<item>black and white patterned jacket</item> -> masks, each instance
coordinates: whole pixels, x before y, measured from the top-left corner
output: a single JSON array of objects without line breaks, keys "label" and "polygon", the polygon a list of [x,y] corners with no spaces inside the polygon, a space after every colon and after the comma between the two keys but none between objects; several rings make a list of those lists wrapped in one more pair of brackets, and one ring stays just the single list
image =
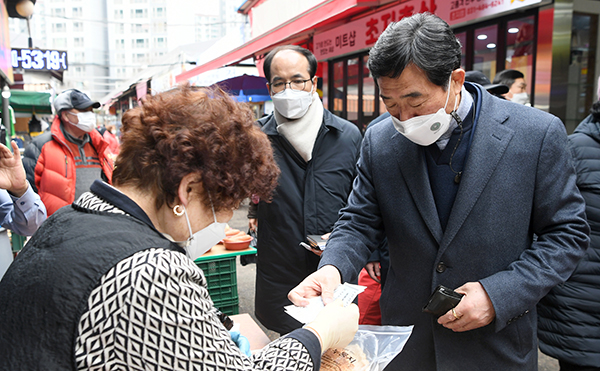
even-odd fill
[{"label": "black and white patterned jacket", "polygon": [[[186,256],[173,250],[149,249],[138,253],[120,262],[103,277],[99,286],[94,289],[88,300],[89,310],[80,318],[76,348],[76,358],[79,369],[84,370],[126,369],[131,370],[165,369],[172,370],[317,370],[321,359],[314,359],[303,342],[318,347],[318,340],[308,330],[301,330],[290,336],[278,339],[250,358],[241,353],[216,315],[203,272]],[[90,192],[86,193],[78,201],[79,206],[118,213],[124,212]]]},{"label": "black and white patterned jacket", "polygon": [[271,343],[250,358],[242,354],[219,319],[208,292],[203,272],[185,254],[183,249],[171,242],[155,229],[146,214],[129,198],[110,185],[97,181],[78,201],[52,215],[39,229],[12,264],[0,284],[0,370],[290,370],[318,370],[320,365],[320,347],[318,338],[307,329],[300,329]]}]

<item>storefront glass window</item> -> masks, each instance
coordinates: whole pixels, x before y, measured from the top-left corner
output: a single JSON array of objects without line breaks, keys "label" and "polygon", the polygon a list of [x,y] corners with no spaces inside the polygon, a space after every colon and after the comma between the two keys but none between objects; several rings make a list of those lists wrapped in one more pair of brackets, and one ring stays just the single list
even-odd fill
[{"label": "storefront glass window", "polygon": [[461,45],[462,52],[461,55],[461,67],[462,69],[466,69],[466,51],[467,37],[467,33],[465,32],[461,32],[456,34],[457,39],[460,41]]},{"label": "storefront glass window", "polygon": [[475,29],[474,36],[475,36],[474,45],[474,49],[473,70],[478,70],[482,72],[487,76],[494,76],[497,70],[496,66],[497,50],[498,49],[497,42],[497,33],[498,25],[493,25],[491,26]]},{"label": "storefront glass window", "polygon": [[348,72],[347,99],[347,120],[348,120],[358,125],[359,91],[359,58],[353,58],[348,60],[347,67]]},{"label": "storefront glass window", "polygon": [[328,77],[328,73],[327,62],[320,62],[318,69],[318,74],[317,74],[319,78],[317,84],[317,89],[320,90],[320,93],[324,108],[327,109],[329,108],[328,103],[328,84],[329,82]]},{"label": "storefront glass window", "polygon": [[344,61],[334,62],[333,69],[333,108],[332,112],[337,116],[344,117],[343,111],[344,97]]},{"label": "storefront glass window", "polygon": [[533,16],[529,16],[507,22],[506,33],[506,59],[504,69],[512,69],[520,71],[524,74],[527,85],[527,91],[530,95],[532,86],[533,70],[534,48],[534,30],[535,20]]},{"label": "storefront glass window", "polygon": [[569,133],[573,131],[582,120],[587,116],[592,105],[596,100],[596,93],[594,90],[597,74],[595,70],[596,51],[598,28],[598,14],[587,14],[575,12],[573,15],[572,24],[570,59],[568,74],[566,117],[565,123]]},{"label": "storefront glass window", "polygon": [[368,55],[362,56],[363,60],[363,113],[364,121],[366,125],[374,119],[377,115],[375,109],[375,85],[374,80],[370,74],[370,72],[367,67]]}]

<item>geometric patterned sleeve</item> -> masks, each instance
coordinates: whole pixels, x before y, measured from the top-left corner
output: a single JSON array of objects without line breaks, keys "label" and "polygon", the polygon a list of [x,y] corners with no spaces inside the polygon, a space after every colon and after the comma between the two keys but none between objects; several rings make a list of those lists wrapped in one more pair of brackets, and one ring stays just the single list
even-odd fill
[{"label": "geometric patterned sleeve", "polygon": [[204,274],[188,257],[181,253],[162,249],[147,249],[121,261],[103,276],[98,287],[94,289],[89,297],[87,310],[80,319],[75,347],[75,359],[78,370],[285,370],[318,370],[320,365],[319,353],[315,351],[316,337],[306,330],[299,330],[274,341],[250,358],[241,353],[220,321],[207,290]]}]

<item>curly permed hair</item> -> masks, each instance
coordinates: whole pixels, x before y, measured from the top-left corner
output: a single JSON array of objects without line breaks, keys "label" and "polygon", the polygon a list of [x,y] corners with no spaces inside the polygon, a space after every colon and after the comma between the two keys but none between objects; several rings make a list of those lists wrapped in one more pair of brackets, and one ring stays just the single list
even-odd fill
[{"label": "curly permed hair", "polygon": [[201,88],[197,89],[186,84],[169,91],[147,98],[143,105],[127,111],[122,118],[121,150],[117,159],[112,179],[114,185],[132,186],[142,191],[151,193],[156,199],[155,206],[157,210],[165,204],[171,208],[176,200],[179,185],[184,176],[196,172],[205,190],[210,193],[201,195],[203,204],[210,209],[211,201],[216,211],[237,208],[242,200],[255,194],[268,201],[276,186],[279,173],[268,138],[254,123],[252,112],[245,104],[236,102],[220,89]]}]

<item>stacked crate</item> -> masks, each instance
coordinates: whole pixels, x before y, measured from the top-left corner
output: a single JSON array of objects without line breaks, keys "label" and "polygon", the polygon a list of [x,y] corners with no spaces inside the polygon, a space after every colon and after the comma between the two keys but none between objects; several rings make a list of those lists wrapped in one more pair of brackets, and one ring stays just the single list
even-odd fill
[{"label": "stacked crate", "polygon": [[236,256],[206,261],[197,261],[196,263],[203,271],[207,281],[208,290],[215,307],[225,314],[230,315],[239,314],[239,299],[237,289]]}]

